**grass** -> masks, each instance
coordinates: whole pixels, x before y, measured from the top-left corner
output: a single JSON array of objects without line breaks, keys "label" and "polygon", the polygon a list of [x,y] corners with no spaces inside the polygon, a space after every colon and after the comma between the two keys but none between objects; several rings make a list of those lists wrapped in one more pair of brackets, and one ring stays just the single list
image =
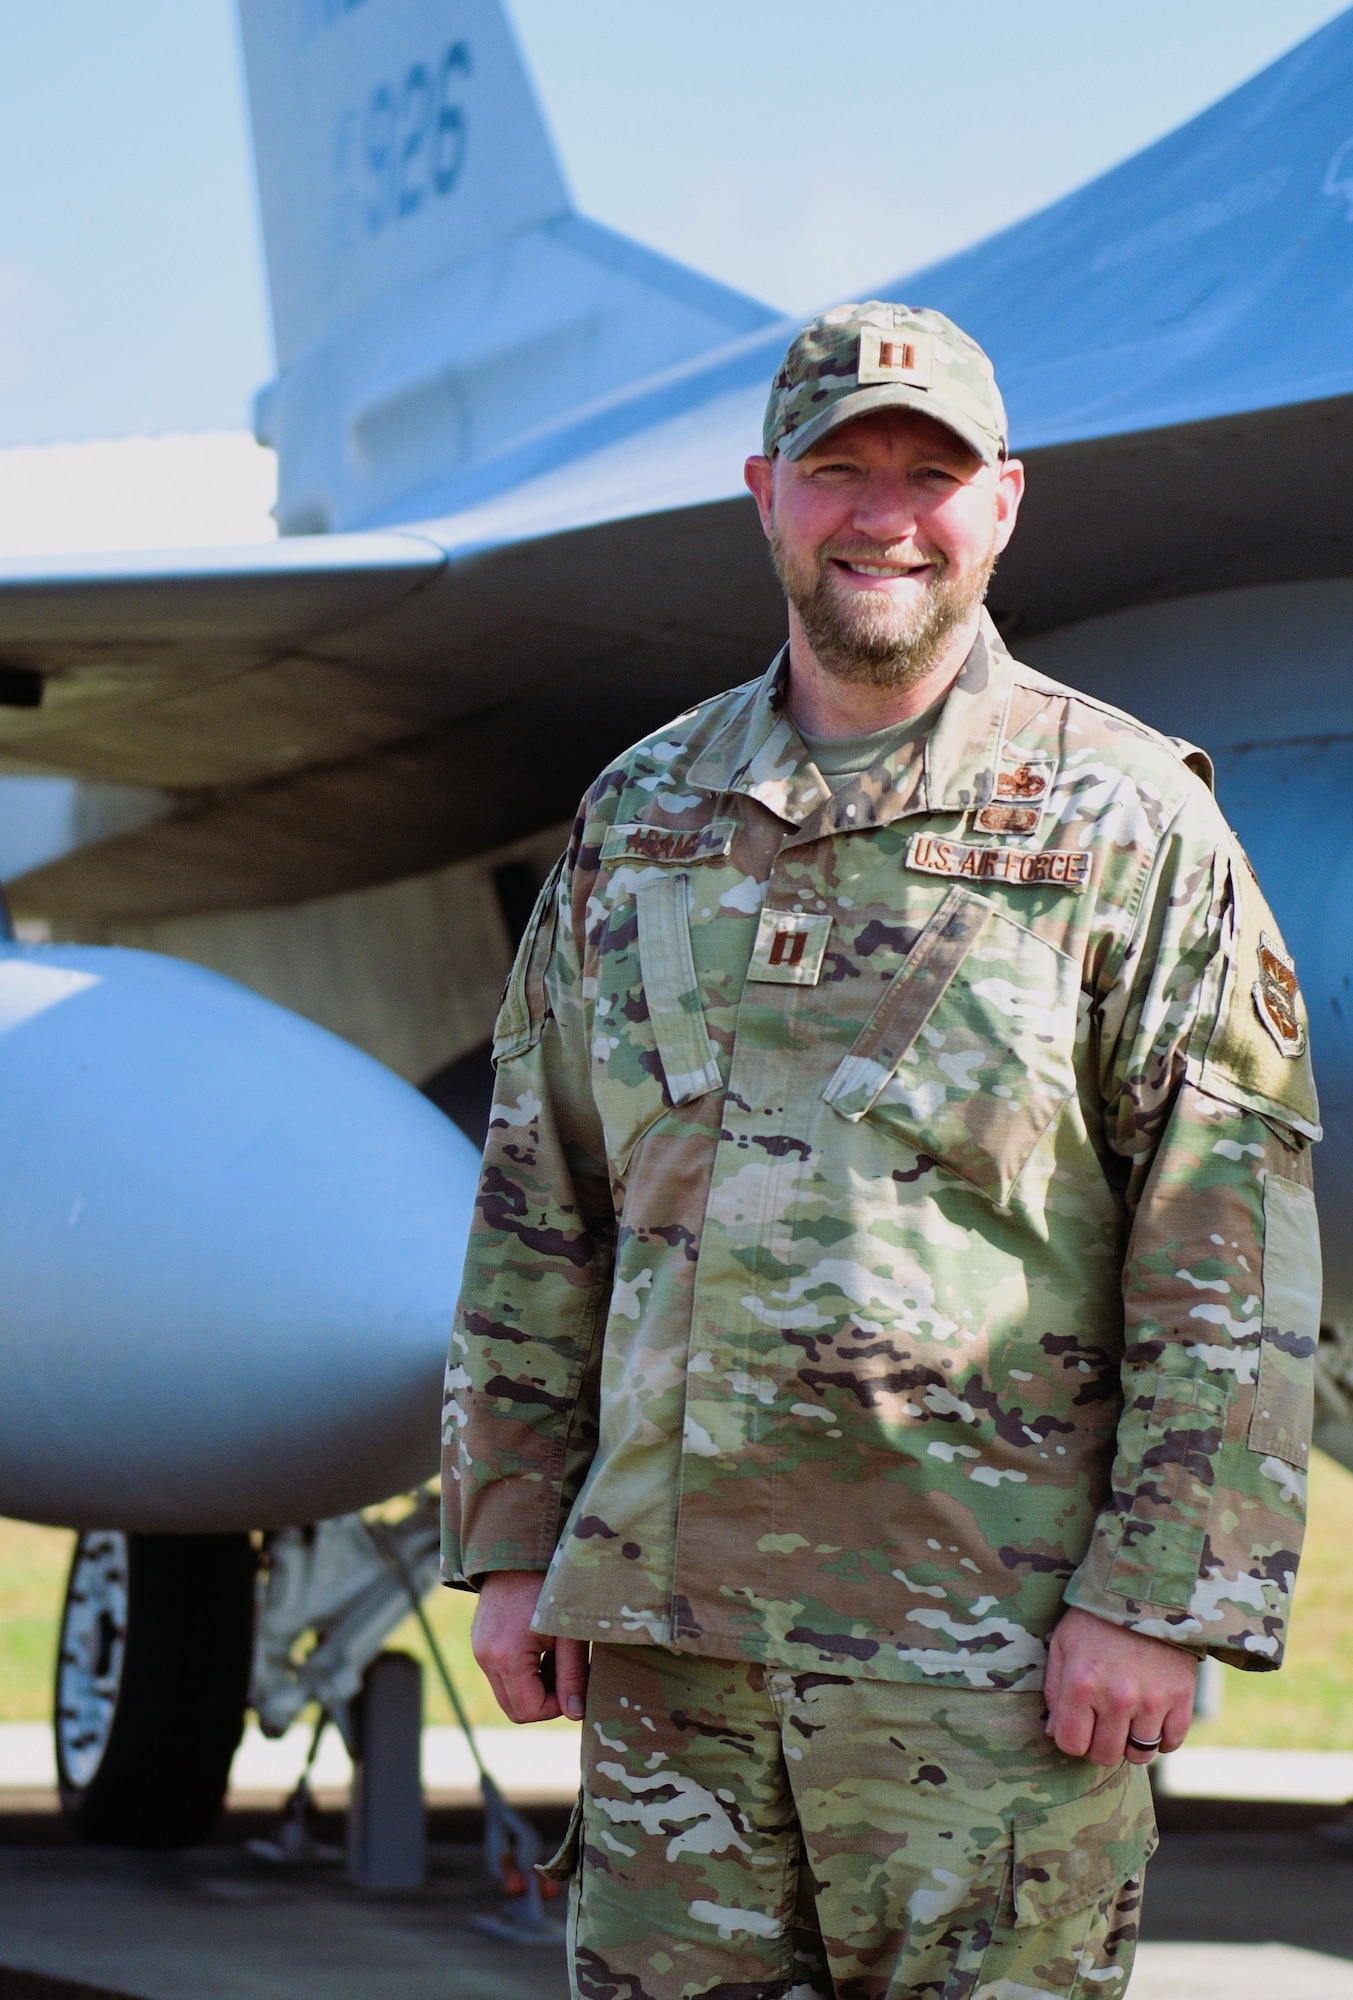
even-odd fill
[{"label": "grass", "polygon": [[[1225,1689],[1220,1717],[1195,1729],[1191,1743],[1353,1751],[1353,1475],[1316,1452],[1311,1474],[1311,1518],[1298,1588],[1286,1668],[1278,1675],[1224,1671]],[[57,1626],[73,1537],[68,1533],[0,1519],[0,1722],[49,1719]],[[491,1725],[504,1721],[470,1651],[469,1628],[475,1602],[468,1593],[438,1589],[427,1600],[426,1611],[474,1724]],[[427,1720],[441,1724],[453,1719],[416,1621],[410,1617],[387,1642],[423,1660]]]},{"label": "grass", "polygon": [[51,1718],[57,1632],[74,1535],[66,1532],[0,1519],[0,1721],[45,1721]]}]

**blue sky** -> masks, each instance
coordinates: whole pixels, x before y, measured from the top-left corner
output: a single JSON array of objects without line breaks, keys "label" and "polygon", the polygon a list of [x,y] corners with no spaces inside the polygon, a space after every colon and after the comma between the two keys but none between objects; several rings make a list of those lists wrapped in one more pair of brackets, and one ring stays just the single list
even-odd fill
[{"label": "blue sky", "polygon": [[[790,310],[860,291],[969,242],[1051,200],[1170,129],[1343,10],[1311,0],[1139,0],[1131,9],[1087,6],[1084,0],[947,0],[942,11],[886,0],[872,17],[886,28],[834,34],[817,0],[508,0],[579,206],[604,221]],[[272,360],[232,0],[0,0],[0,444],[241,424]]]}]

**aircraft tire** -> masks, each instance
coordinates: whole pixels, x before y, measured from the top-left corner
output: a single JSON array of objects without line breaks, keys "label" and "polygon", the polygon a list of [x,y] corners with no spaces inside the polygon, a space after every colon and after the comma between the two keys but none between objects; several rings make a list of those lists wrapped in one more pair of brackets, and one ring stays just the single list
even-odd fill
[{"label": "aircraft tire", "polygon": [[80,1535],[74,1552],[61,1625],[55,1698],[58,1781],[63,1810],[82,1840],[144,1848],[180,1848],[204,1839],[225,1799],[231,1761],[242,1734],[251,1665],[256,1559],[249,1535],[133,1535],[101,1530]]}]

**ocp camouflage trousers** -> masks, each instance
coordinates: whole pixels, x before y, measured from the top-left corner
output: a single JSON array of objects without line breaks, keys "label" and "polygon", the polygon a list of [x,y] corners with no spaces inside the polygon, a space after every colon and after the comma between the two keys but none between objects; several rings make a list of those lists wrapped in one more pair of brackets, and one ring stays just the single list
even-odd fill
[{"label": "ocp camouflage trousers", "polygon": [[583,1743],[583,1791],[569,1836],[550,1873],[571,1874],[570,1953],[575,2000],[960,2000],[1121,2000],[1132,1968],[1144,1865],[1156,1842],[1146,1770],[1125,1763],[1113,1771],[1063,1755],[1045,1734],[1042,1696],[859,1681],[832,1671],[794,1673],[640,1647],[594,1648]]}]

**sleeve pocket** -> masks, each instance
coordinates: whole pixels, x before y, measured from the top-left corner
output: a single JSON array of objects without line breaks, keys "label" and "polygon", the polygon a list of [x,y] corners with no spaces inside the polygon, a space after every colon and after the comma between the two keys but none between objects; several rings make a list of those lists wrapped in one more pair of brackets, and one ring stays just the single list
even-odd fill
[{"label": "sleeve pocket", "polygon": [[567,857],[561,856],[545,881],[520,944],[504,992],[494,1030],[492,1060],[495,1068],[503,1061],[527,1052],[539,1042],[548,1010],[545,979],[554,946],[557,924],[558,891]]},{"label": "sleeve pocket", "polygon": [[1302,1469],[1307,1467],[1313,1419],[1314,1375],[1313,1363],[1318,1339],[1321,1295],[1319,1239],[1313,1195],[1306,1187],[1270,1173],[1264,1186],[1263,1334],[1253,1412],[1246,1440],[1250,1450]]},{"label": "sleeve pocket", "polygon": [[1146,1767],[1123,1762],[1111,1776],[1093,1790],[1059,1804],[1016,1817],[1012,1822],[1012,1888],[1016,1928],[1055,1922],[1113,1895],[1128,1879],[1142,1871],[1158,1843],[1150,1785]]}]

